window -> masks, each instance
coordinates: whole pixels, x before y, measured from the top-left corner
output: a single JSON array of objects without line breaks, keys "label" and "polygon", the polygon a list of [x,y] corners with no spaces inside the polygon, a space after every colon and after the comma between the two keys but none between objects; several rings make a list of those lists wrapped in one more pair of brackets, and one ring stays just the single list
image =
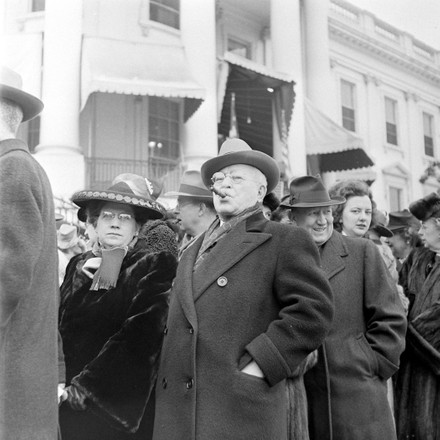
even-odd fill
[{"label": "window", "polygon": [[228,43],[227,50],[245,58],[250,59],[251,59],[251,53],[250,44],[246,42],[236,40],[236,39],[232,38],[228,38]]},{"label": "window", "polygon": [[423,121],[424,143],[424,147],[425,155],[432,157],[434,157],[434,153],[433,132],[433,117],[427,113],[423,113]]},{"label": "window", "polygon": [[385,105],[386,127],[386,139],[388,144],[398,145],[396,116],[397,102],[389,98],[385,98]]},{"label": "window", "polygon": [[33,12],[44,11],[45,9],[45,0],[32,0],[31,11]]},{"label": "window", "polygon": [[150,0],[150,20],[158,22],[176,29],[180,29],[180,0]]},{"label": "window", "polygon": [[356,128],[355,123],[355,101],[354,97],[355,89],[355,85],[349,82],[342,80],[341,83],[341,90],[342,112],[342,123],[343,127],[350,131],[355,132]]},{"label": "window", "polygon": [[401,188],[394,187],[390,186],[389,188],[390,206],[390,212],[399,211],[402,209],[402,198],[403,192]]},{"label": "window", "polygon": [[155,158],[178,159],[180,154],[179,109],[179,104],[169,99],[154,97],[149,97],[149,140],[148,145],[150,156]]}]

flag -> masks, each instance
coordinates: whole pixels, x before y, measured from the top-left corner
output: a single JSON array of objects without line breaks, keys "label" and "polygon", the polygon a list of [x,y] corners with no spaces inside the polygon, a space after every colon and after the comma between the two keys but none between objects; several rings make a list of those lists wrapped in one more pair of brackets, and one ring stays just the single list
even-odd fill
[{"label": "flag", "polygon": [[235,94],[233,91],[231,94],[231,102],[230,117],[230,121],[229,138],[238,138],[239,136],[237,120],[235,106]]},{"label": "flag", "polygon": [[281,131],[282,153],[282,161],[285,175],[289,176],[290,172],[290,164],[288,144],[288,133],[285,114],[285,110],[283,108],[281,111]]}]

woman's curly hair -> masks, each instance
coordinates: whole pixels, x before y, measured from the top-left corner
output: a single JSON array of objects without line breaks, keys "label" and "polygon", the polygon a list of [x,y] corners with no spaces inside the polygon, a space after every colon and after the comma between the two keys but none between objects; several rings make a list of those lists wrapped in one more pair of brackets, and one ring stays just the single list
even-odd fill
[{"label": "woman's curly hair", "polygon": [[[371,200],[373,211],[374,211],[376,207],[371,190],[367,184],[364,181],[352,179],[354,180],[346,180],[340,181],[333,185],[329,190],[329,194],[331,198],[336,197],[344,197],[347,202],[350,197],[359,196],[368,196]],[[342,228],[342,223],[341,225],[343,211],[346,205],[346,201],[345,203],[338,205],[333,206],[334,227],[337,231],[341,232]]]}]

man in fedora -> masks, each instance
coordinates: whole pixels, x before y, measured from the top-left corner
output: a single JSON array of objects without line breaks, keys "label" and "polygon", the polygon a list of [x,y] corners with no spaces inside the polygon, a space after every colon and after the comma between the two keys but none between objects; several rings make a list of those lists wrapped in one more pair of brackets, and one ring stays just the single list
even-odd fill
[{"label": "man in fedora", "polygon": [[387,397],[387,381],[398,369],[400,355],[404,349],[406,326],[405,312],[398,296],[395,284],[388,273],[377,248],[371,240],[345,236],[333,230],[332,207],[346,203],[343,197],[331,197],[319,177],[304,176],[294,179],[290,184],[290,198],[284,201],[281,206],[290,209],[291,220],[298,226],[308,231],[319,248],[323,268],[329,280],[334,296],[335,317],[329,334],[319,349],[317,365],[306,373],[305,379],[309,408],[310,440],[323,440],[327,439],[348,440],[366,439],[373,440],[396,439],[393,417]]},{"label": "man in fedora", "polygon": [[0,440],[14,439],[19,440],[31,439],[40,440],[57,439],[57,387],[58,379],[57,356],[58,268],[54,201],[49,181],[43,169],[32,156],[24,142],[15,138],[20,123],[36,117],[43,110],[43,103],[37,98],[23,91],[20,76],[9,68],[0,67],[0,297]]},{"label": "man in fedora", "polygon": [[309,235],[298,228],[269,221],[264,217],[261,207],[265,194],[274,190],[279,180],[279,170],[275,161],[263,152],[253,150],[241,139],[229,139],[223,143],[218,156],[202,164],[201,174],[205,187],[211,187],[218,218],[182,256],[172,290],[169,314],[156,387],[156,414],[153,440],[241,440],[287,440],[287,418],[286,379],[308,354],[321,344],[330,326],[333,313],[332,296],[328,282],[320,267],[319,254]]},{"label": "man in fedora", "polygon": [[183,252],[196,240],[194,239],[207,230],[216,217],[216,212],[213,204],[212,193],[207,189],[202,180],[200,171],[194,170],[190,170],[183,174],[178,192],[169,192],[165,195],[173,196],[177,196],[177,204],[174,212],[181,229],[185,234],[179,253],[179,259]]}]

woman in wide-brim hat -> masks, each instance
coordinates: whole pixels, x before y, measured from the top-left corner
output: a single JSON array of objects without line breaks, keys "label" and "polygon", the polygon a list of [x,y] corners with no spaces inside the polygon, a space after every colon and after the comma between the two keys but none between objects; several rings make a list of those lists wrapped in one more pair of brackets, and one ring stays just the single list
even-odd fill
[{"label": "woman in wide-brim hat", "polygon": [[93,249],[75,257],[69,263],[61,290],[59,329],[62,337],[66,368],[67,400],[60,406],[60,426],[63,440],[140,438],[147,440],[151,437],[154,414],[153,391],[168,306],[168,290],[175,275],[177,250],[174,233],[161,219],[165,211],[157,201],[152,182],[138,175],[124,174],[116,178],[108,189],[102,191],[86,190],[75,193],[71,200],[80,207],[81,220],[86,220],[95,228],[96,240]]},{"label": "woman in wide-brim hat", "polygon": [[[440,438],[440,247],[440,196],[436,193],[432,193],[410,204],[409,210],[421,223],[419,234],[423,245],[414,248],[405,260],[400,271],[400,282],[410,302],[408,318],[407,347],[401,358],[401,365],[395,379],[396,409],[396,423],[398,438],[435,439]],[[408,224],[413,220],[408,218]]]},{"label": "woman in wide-brim hat", "polygon": [[345,198],[340,195],[331,196],[319,177],[305,176],[292,180],[289,197],[280,206],[289,209],[292,222],[308,231],[320,249],[322,267],[327,275],[333,291],[335,311],[332,329],[320,349],[316,366],[310,369],[304,376],[308,400],[310,439],[327,439],[350,440],[363,439],[378,440],[396,438],[392,414],[387,397],[387,380],[398,368],[400,354],[403,349],[406,326],[405,314],[402,305],[398,302],[395,287],[387,274],[376,246],[369,240],[345,236],[334,229],[333,210],[345,204]]}]

